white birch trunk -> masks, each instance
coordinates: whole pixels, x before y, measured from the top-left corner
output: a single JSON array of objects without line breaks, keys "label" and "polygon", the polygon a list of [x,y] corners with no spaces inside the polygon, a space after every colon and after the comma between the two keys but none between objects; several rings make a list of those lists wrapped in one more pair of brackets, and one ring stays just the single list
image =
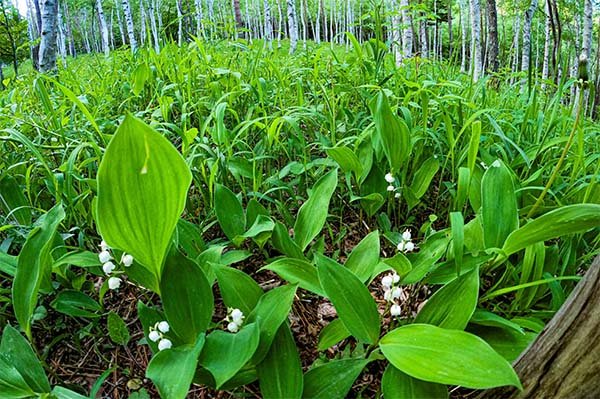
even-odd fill
[{"label": "white birch trunk", "polygon": [[465,73],[467,70],[466,64],[467,56],[467,39],[468,31],[469,13],[466,12],[467,6],[464,0],[459,0],[459,4],[460,10],[459,14],[461,29],[461,72]]},{"label": "white birch trunk", "polygon": [[203,15],[202,0],[195,0],[196,16],[196,36],[200,38],[205,36],[204,33],[202,19],[203,21]]},{"label": "white birch trunk", "polygon": [[58,1],[56,0],[43,0],[41,6],[41,16],[42,22],[40,48],[39,49],[39,66],[41,72],[47,72],[56,69],[56,48]]},{"label": "white birch trunk", "polygon": [[428,47],[427,26],[427,22],[426,15],[423,11],[421,15],[421,20],[419,24],[420,40],[420,55],[423,59],[428,57]]},{"label": "white birch trunk", "polygon": [[546,86],[546,82],[549,77],[549,63],[550,53],[551,31],[551,24],[549,2],[546,0],[545,5],[546,18],[545,19],[545,34],[544,53],[543,57],[542,78],[542,82],[541,87],[543,91]]},{"label": "white birch trunk", "polygon": [[283,17],[281,5],[281,0],[277,0],[278,16],[278,28],[277,43],[277,47],[281,49],[281,42],[283,27]]},{"label": "white birch trunk", "polygon": [[115,5],[117,20],[118,27],[121,39],[123,45],[126,43],[125,34],[122,24],[123,24],[120,9],[118,2]]},{"label": "white birch trunk", "polygon": [[108,29],[101,0],[96,0],[96,9],[98,14],[99,26],[101,35],[101,39],[102,49],[105,55],[105,56],[109,56],[110,51],[109,42],[109,38]]},{"label": "white birch trunk", "polygon": [[409,0],[400,0],[400,6],[402,18],[402,35],[403,57],[408,58],[412,57],[413,39],[411,10],[409,8]]},{"label": "white birch trunk", "polygon": [[177,17],[178,25],[178,45],[180,46],[182,45],[183,37],[183,16],[181,0],[175,0],[176,2]]},{"label": "white birch trunk", "polygon": [[139,3],[140,25],[140,46],[143,47],[145,46],[147,38],[146,12],[145,8],[143,4],[143,0],[140,0]]},{"label": "white birch trunk", "polygon": [[57,13],[57,44],[60,55],[64,65],[66,68],[66,58],[67,54],[66,37],[63,22],[62,14],[59,6]]},{"label": "white birch trunk", "polygon": [[160,53],[160,42],[157,25],[156,18],[156,11],[152,0],[148,0],[148,16],[150,20],[150,26],[153,39],[155,53]]},{"label": "white birch trunk", "polygon": [[537,8],[538,0],[531,0],[530,6],[527,10],[525,14],[525,20],[523,26],[523,41],[521,63],[521,71],[525,72],[529,70],[531,47],[531,30],[533,17],[535,12]]},{"label": "white birch trunk", "polygon": [[287,5],[288,27],[290,43],[290,48],[289,53],[292,54],[295,52],[297,46],[298,36],[297,16],[295,4],[295,0],[287,0]]},{"label": "white birch trunk", "polygon": [[391,18],[391,39],[394,57],[396,66],[401,66],[403,58],[402,52],[401,37],[401,16],[400,11],[396,9]]},{"label": "white birch trunk", "polygon": [[263,0],[264,25],[264,39],[267,43],[269,49],[272,49],[273,30],[271,16],[271,10],[269,0]]},{"label": "white birch trunk", "polygon": [[300,0],[300,16],[302,28],[302,36],[303,48],[306,49],[307,43],[306,44],[307,36],[307,27],[306,23],[305,6],[304,0]]},{"label": "white birch trunk", "polygon": [[470,0],[470,12],[472,31],[471,29],[472,55],[471,53],[473,69],[472,74],[474,81],[478,81],[482,76],[483,70],[483,59],[481,37],[481,12],[479,0]]},{"label": "white birch trunk", "polygon": [[321,9],[322,1],[321,1],[317,3],[316,17],[314,31],[315,29],[314,38],[315,41],[318,45],[321,41],[320,39],[321,31],[321,27],[320,23],[321,17]]},{"label": "white birch trunk", "polygon": [[137,41],[135,37],[135,34],[132,14],[130,5],[129,0],[122,0],[122,3],[125,21],[129,42],[132,52],[135,52],[137,49]]}]

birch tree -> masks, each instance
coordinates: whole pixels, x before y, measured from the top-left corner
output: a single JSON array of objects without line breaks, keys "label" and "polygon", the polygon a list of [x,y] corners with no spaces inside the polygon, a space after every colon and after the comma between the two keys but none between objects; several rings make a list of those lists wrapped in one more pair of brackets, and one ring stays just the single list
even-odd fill
[{"label": "birch tree", "polygon": [[271,50],[272,48],[272,38],[273,30],[271,18],[271,11],[270,7],[269,0],[263,0],[264,25],[264,39]]},{"label": "birch tree", "polygon": [[468,31],[467,27],[468,22],[468,15],[469,15],[466,11],[467,7],[464,0],[459,0],[459,6],[460,10],[459,14],[461,29],[461,72],[466,72],[467,48],[467,39]]},{"label": "birch tree", "polygon": [[403,57],[406,58],[410,58],[412,55],[413,42],[412,21],[411,13],[409,7],[409,0],[400,0],[400,7],[402,18],[402,35]]},{"label": "birch tree", "polygon": [[498,59],[499,47],[498,38],[497,11],[496,0],[487,0],[487,22],[488,26],[487,45],[488,52],[487,55],[487,68],[492,72],[496,72],[499,66]]},{"label": "birch tree", "polygon": [[101,0],[96,0],[96,9],[98,14],[98,18],[100,27],[101,38],[102,48],[105,56],[108,56],[110,52],[109,41],[109,36],[108,29]]},{"label": "birch tree", "polygon": [[120,8],[118,2],[115,5],[115,9],[117,18],[117,22],[122,44],[124,45],[126,42],[125,36],[125,32],[123,28],[123,22],[122,20]]},{"label": "birch tree", "polygon": [[155,52],[160,53],[160,42],[156,18],[156,14],[157,10],[155,9],[154,4],[152,0],[147,0],[148,4],[148,16],[150,20],[150,26],[153,39],[154,47]]},{"label": "birch tree", "polygon": [[525,14],[525,19],[523,25],[522,51],[521,64],[521,71],[525,72],[529,70],[530,65],[531,43],[531,30],[534,14],[538,4],[538,0],[531,0],[530,5]]},{"label": "birch tree", "polygon": [[137,41],[135,37],[134,25],[129,0],[122,0],[122,4],[125,21],[129,42],[132,52],[135,52],[137,49]]},{"label": "birch tree", "polygon": [[39,67],[41,72],[47,72],[56,69],[56,56],[57,34],[57,24],[58,0],[43,0],[42,4],[41,29],[41,38],[39,52]]},{"label": "birch tree", "polygon": [[202,0],[195,0],[196,16],[196,36],[199,37],[204,37],[203,24],[203,15]]},{"label": "birch tree", "polygon": [[297,46],[298,36],[297,14],[294,0],[287,0],[288,29],[290,42],[290,46],[289,53],[292,54],[295,52]]},{"label": "birch tree", "polygon": [[481,12],[479,0],[470,0],[470,14],[472,31],[471,29],[471,38],[472,50],[471,54],[473,67],[472,74],[474,81],[478,81],[482,76],[483,70],[483,55],[481,39]]},{"label": "birch tree", "polygon": [[542,72],[542,82],[541,86],[542,90],[546,88],[546,82],[549,77],[549,66],[550,52],[551,30],[551,16],[550,1],[548,0],[545,3],[545,10],[546,14],[545,21],[545,37],[544,50]]}]

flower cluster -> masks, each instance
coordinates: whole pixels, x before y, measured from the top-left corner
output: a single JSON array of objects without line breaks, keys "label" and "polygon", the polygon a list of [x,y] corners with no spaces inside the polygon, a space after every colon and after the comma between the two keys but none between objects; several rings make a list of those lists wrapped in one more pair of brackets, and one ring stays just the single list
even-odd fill
[{"label": "flower cluster", "polygon": [[241,310],[236,308],[228,308],[228,314],[225,320],[227,323],[227,330],[233,333],[238,332],[240,327],[243,325],[245,316]]},{"label": "flower cluster", "polygon": [[381,283],[384,289],[384,299],[388,302],[392,304],[390,308],[390,312],[393,317],[398,317],[401,313],[401,308],[395,301],[402,296],[402,289],[397,285],[401,279],[398,274],[394,272],[386,275],[382,278]]},{"label": "flower cluster", "polygon": [[[388,184],[387,189],[388,192],[394,192],[399,189],[398,188],[394,186],[395,178],[392,174],[391,172],[385,175],[385,179]],[[394,198],[400,198],[401,194],[397,191],[394,196],[396,197]]]},{"label": "flower cluster", "polygon": [[[102,268],[105,274],[109,277],[116,270],[116,266],[113,262],[113,257],[111,253],[111,249],[103,239],[100,245],[101,251],[98,256],[99,260],[102,264]],[[119,277],[111,276],[108,280],[108,285],[109,289],[114,290],[119,288],[122,281]],[[132,255],[123,253],[121,257],[120,262],[123,266],[128,267],[132,265],[134,259]]]},{"label": "flower cluster", "polygon": [[415,248],[415,244],[411,241],[412,237],[410,230],[406,229],[402,234],[401,240],[398,244],[397,247],[398,251],[405,252],[403,253],[412,252]]},{"label": "flower cluster", "polygon": [[172,342],[167,338],[165,338],[164,334],[169,333],[170,327],[167,321],[161,321],[156,323],[153,327],[150,327],[149,336],[148,334],[149,339],[153,342],[158,342],[158,349],[161,351],[172,347]]}]

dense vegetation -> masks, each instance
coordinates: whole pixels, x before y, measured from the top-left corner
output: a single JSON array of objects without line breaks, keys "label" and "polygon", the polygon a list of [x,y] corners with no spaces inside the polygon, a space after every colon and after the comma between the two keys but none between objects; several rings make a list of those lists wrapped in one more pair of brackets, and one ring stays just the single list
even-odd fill
[{"label": "dense vegetation", "polygon": [[383,397],[387,398],[460,397],[475,389],[521,384],[511,365],[558,310],[600,250],[600,131],[591,118],[595,94],[581,63],[578,77],[539,80],[532,74],[508,69],[476,78],[461,72],[461,63],[409,56],[399,60],[374,11],[373,37],[345,34],[349,46],[309,41],[291,54],[288,40],[271,49],[261,38],[220,41],[197,38],[178,44],[162,41],[159,50],[145,46],[71,58],[52,73],[37,73],[28,63],[0,95],[0,345],[0,398],[56,397],[165,398],[210,397],[220,390],[233,397],[298,398]]}]

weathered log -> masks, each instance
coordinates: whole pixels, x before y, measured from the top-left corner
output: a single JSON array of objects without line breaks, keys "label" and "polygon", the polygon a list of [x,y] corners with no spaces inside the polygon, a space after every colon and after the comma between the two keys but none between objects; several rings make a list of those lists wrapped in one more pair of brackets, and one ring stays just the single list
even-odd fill
[{"label": "weathered log", "polygon": [[532,344],[520,356],[514,363],[514,367],[525,389],[521,392],[513,387],[505,387],[486,391],[477,397],[481,399],[535,398],[570,399],[600,398],[600,255],[593,262],[586,274],[563,305]]}]

